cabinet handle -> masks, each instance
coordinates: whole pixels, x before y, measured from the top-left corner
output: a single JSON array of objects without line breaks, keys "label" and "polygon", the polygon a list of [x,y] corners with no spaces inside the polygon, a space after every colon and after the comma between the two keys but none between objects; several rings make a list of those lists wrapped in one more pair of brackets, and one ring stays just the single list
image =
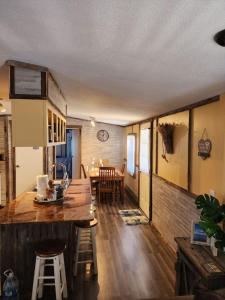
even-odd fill
[{"label": "cabinet handle", "polygon": [[16,165],[16,168],[20,168],[20,165]]}]

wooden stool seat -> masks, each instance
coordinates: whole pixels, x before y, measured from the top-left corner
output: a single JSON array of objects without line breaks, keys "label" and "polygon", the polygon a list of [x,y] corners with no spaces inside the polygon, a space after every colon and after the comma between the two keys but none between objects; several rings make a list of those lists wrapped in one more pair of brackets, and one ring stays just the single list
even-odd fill
[{"label": "wooden stool seat", "polygon": [[35,245],[35,253],[37,256],[44,257],[50,257],[59,255],[65,251],[66,245],[63,241],[59,240],[55,239],[57,240],[46,240]]},{"label": "wooden stool seat", "polygon": [[96,218],[95,217],[92,221],[88,222],[79,223],[78,222],[77,227],[82,228],[91,228],[97,226],[98,222]]}]

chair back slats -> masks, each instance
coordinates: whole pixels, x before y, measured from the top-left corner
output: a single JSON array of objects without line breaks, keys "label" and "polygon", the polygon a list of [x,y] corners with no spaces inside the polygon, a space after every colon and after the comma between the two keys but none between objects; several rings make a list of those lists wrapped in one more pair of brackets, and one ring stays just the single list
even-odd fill
[{"label": "chair back slats", "polygon": [[109,188],[109,189],[114,187],[115,183],[115,168],[113,167],[100,167],[99,170],[99,187],[105,188]]},{"label": "chair back slats", "polygon": [[83,178],[87,178],[86,172],[83,164],[81,164],[81,177],[83,173]]}]

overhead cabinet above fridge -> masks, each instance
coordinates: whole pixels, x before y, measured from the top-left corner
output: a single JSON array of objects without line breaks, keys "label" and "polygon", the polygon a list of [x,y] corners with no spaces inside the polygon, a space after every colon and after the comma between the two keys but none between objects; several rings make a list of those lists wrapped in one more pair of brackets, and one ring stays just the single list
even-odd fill
[{"label": "overhead cabinet above fridge", "polygon": [[18,147],[29,147],[50,146],[65,143],[65,139],[67,106],[63,95],[59,87],[47,68],[43,67],[15,61],[7,61],[4,66],[0,69],[0,100],[11,100],[12,108],[12,134],[13,146]]}]

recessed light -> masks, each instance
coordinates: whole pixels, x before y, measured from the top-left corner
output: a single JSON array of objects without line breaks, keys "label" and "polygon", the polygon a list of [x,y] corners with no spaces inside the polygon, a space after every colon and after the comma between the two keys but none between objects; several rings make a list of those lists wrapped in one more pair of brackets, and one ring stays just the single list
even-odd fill
[{"label": "recessed light", "polygon": [[214,41],[218,44],[223,47],[225,47],[225,29],[220,31],[214,35]]}]

